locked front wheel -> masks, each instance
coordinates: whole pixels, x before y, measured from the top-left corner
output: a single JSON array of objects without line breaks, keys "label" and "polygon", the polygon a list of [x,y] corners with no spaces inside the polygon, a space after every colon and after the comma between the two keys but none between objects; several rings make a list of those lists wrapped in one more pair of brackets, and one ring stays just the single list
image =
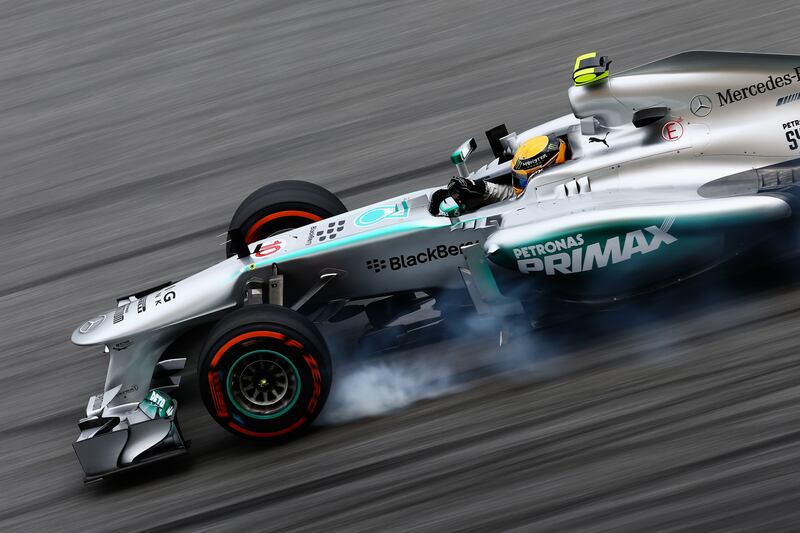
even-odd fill
[{"label": "locked front wheel", "polygon": [[272,440],[294,435],[302,431],[317,417],[327,398],[331,383],[331,366],[329,352],[324,340],[315,326],[299,313],[283,307],[270,305],[258,305],[236,310],[219,322],[209,335],[198,369],[200,391],[207,410],[220,425],[238,436],[259,440]]}]

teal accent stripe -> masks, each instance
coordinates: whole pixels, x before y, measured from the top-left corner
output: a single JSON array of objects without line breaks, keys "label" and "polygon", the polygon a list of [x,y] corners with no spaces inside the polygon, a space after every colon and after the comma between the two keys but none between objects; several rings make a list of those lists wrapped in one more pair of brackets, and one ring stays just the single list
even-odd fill
[{"label": "teal accent stripe", "polygon": [[400,223],[382,228],[366,231],[340,239],[319,244],[284,254],[277,257],[254,262],[241,268],[239,274],[252,270],[250,265],[258,268],[315,254],[333,248],[339,247],[389,235],[408,232],[423,229],[446,227],[450,225],[449,220],[444,219],[438,220],[434,219],[428,221],[420,220]]}]

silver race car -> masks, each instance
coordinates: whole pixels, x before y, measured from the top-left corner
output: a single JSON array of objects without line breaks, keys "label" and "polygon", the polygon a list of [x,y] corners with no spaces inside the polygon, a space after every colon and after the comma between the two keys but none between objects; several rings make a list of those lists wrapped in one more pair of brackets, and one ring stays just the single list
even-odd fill
[{"label": "silver race car", "polygon": [[119,298],[117,306],[86,321],[72,333],[73,344],[103,346],[110,362],[103,391],[90,397],[74,449],[89,480],[187,451],[176,419],[177,403],[168,392],[178,386],[186,358],[172,356],[178,339],[200,333],[206,340],[197,362],[200,392],[208,412],[225,429],[244,438],[269,441],[294,435],[306,428],[322,410],[332,382],[331,355],[317,325],[364,314],[376,330],[434,300],[447,313],[446,302],[465,301],[478,312],[509,317],[530,316],[532,305],[559,299],[580,302],[612,300],[665,287],[733,258],[793,225],[795,183],[800,179],[800,56],[690,51],[610,76],[608,58],[592,53],[577,58],[568,95],[572,113],[520,133],[509,133],[503,124],[486,132],[493,159],[470,173],[466,162],[478,144],[471,138],[450,156],[458,176],[446,187],[421,190],[349,211],[334,194],[315,184],[298,181],[271,182],[247,197],[234,213],[229,227],[226,259],[190,277]]}]

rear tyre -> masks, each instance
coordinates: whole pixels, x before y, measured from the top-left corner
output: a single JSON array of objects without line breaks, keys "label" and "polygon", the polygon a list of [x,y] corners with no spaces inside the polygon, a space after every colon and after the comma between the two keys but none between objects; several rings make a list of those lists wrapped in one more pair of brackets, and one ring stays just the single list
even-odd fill
[{"label": "rear tyre", "polygon": [[[316,184],[300,181],[288,180],[268,184],[258,189],[251,194],[239,205],[230,222],[229,229],[241,228],[247,244],[299,227],[347,212],[346,208],[336,195]],[[228,257],[234,254],[229,242],[226,251]]]},{"label": "rear tyre", "polygon": [[210,333],[199,363],[198,374],[201,396],[209,413],[225,429],[241,437],[262,441],[276,440],[296,435],[308,426],[317,416],[325,404],[331,385],[331,363],[327,345],[316,327],[299,313],[283,307],[268,305],[258,305],[234,311],[218,323]]}]

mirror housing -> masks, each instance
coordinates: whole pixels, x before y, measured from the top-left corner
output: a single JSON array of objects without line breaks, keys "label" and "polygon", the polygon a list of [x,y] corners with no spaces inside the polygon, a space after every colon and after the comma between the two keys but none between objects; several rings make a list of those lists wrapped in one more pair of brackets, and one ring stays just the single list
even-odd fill
[{"label": "mirror housing", "polygon": [[485,132],[487,138],[494,157],[498,159],[500,164],[511,158],[506,158],[503,144],[501,143],[501,139],[509,135],[509,133],[505,124],[501,124]]},{"label": "mirror housing", "polygon": [[459,176],[465,178],[469,176],[469,173],[465,164],[468,158],[477,147],[476,139],[471,138],[466,141],[453,152],[450,157],[451,162],[455,165]]}]

